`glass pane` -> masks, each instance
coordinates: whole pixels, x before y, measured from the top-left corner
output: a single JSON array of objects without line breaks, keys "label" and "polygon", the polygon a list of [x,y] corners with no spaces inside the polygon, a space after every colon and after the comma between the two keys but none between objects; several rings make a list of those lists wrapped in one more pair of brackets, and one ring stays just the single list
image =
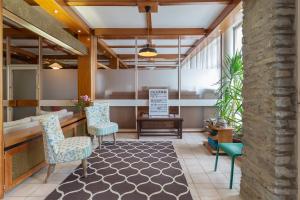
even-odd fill
[{"label": "glass pane", "polygon": [[215,68],[217,69],[182,69],[181,72],[182,73],[181,78],[181,99],[213,99],[217,98],[216,91],[217,90],[219,86],[217,83],[220,79],[220,68]]},{"label": "glass pane", "polygon": [[169,99],[178,99],[178,70],[176,69],[158,69],[150,70],[144,69],[146,70],[139,70],[138,75],[138,86],[139,84],[138,91],[138,95],[139,99],[148,99],[148,93],[149,89],[154,88],[168,88],[169,92]]},{"label": "glass pane", "polygon": [[96,73],[96,99],[135,99],[135,73],[134,69],[130,69],[110,70],[104,70],[98,69]]},{"label": "glass pane", "polygon": [[77,69],[65,69],[61,70],[43,69],[41,73],[41,77],[42,99],[45,100],[68,100],[77,99]]},{"label": "glass pane", "polygon": [[234,47],[235,52],[243,50],[242,49],[242,40],[243,36],[242,29],[242,25],[240,25],[234,29],[234,34],[235,38],[234,39]]},{"label": "glass pane", "polygon": [[13,73],[13,99],[36,99],[36,71],[34,70],[14,70]]}]

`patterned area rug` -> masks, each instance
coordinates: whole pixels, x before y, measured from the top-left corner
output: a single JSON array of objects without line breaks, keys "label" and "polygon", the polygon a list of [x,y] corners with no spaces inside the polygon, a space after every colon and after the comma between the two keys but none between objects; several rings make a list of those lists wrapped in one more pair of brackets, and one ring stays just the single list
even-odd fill
[{"label": "patterned area rug", "polygon": [[112,200],[192,200],[192,198],[184,175],[173,146],[171,142],[137,142],[119,142],[115,145],[111,144],[102,145],[102,150],[96,149],[88,160],[88,178],[83,178],[81,165],[61,183],[46,199],[50,200],[59,199],[83,200],[86,199]]}]

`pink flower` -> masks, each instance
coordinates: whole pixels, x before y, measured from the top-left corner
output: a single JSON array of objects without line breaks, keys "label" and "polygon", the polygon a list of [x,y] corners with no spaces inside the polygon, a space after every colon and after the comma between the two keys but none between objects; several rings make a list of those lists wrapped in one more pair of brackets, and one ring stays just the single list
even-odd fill
[{"label": "pink flower", "polygon": [[90,100],[89,99],[88,95],[83,95],[85,96],[80,96],[81,99],[84,99],[82,100],[86,102]]}]

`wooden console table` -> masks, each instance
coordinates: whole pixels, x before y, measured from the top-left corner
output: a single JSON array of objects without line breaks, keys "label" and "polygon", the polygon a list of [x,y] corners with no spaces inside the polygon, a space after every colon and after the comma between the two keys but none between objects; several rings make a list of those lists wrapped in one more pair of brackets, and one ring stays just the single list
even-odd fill
[{"label": "wooden console table", "polygon": [[[182,128],[183,118],[174,116],[166,117],[156,117],[142,116],[137,119],[137,124],[138,138],[140,138],[140,136],[176,136],[181,139],[182,139]],[[162,131],[158,129],[163,129],[163,131]]]}]

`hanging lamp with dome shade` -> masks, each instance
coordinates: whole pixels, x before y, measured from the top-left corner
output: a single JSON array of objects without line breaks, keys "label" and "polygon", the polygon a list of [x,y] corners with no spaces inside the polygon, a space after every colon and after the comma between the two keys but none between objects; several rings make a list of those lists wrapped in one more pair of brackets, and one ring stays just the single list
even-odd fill
[{"label": "hanging lamp with dome shade", "polygon": [[[141,49],[140,50],[138,54],[139,56],[146,57],[154,57],[158,55],[158,54],[155,48],[152,48],[150,45],[150,41],[149,26],[147,27],[148,35],[148,39],[146,47],[145,47]],[[146,13],[148,14],[151,10],[151,6],[145,6]]]},{"label": "hanging lamp with dome shade", "polygon": [[48,66],[51,68],[55,70],[58,70],[63,68],[59,63],[55,62],[50,65]]}]

